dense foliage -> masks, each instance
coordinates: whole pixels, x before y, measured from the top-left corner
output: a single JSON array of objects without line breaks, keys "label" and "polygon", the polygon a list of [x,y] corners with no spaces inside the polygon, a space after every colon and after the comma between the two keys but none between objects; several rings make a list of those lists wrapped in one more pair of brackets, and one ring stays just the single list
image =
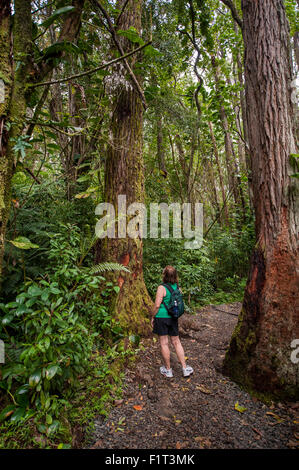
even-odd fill
[{"label": "dense foliage", "polygon": [[[27,109],[24,128],[13,140],[14,174],[12,181],[10,212],[7,227],[0,301],[0,338],[5,344],[5,363],[0,369],[0,428],[6,436],[0,446],[8,446],[11,430],[27,422],[42,439],[33,442],[35,446],[55,446],[66,438],[67,419],[79,419],[73,407],[80,402],[82,383],[101,381],[100,399],[92,405],[96,411],[105,413],[105,401],[108,397],[107,387],[115,359],[129,356],[138,345],[139,337],[130,336],[128,345],[124,346],[127,333],[121,329],[111,310],[111,298],[119,293],[119,285],[105,273],[124,271],[126,267],[107,263],[95,268],[95,206],[104,199],[106,151],[111,143],[110,117],[113,110],[114,86],[118,79],[114,67],[102,65],[121,55],[111,51],[111,33],[107,16],[115,26],[122,12],[113,1],[102,1],[107,17],[94,6],[94,2],[85,2],[80,31],[72,41],[58,41],[66,17],[74,11],[73,2],[36,0],[32,4],[34,47],[32,56],[37,65],[45,64],[52,70],[47,79],[52,84],[29,83]],[[204,207],[204,242],[201,250],[185,250],[181,239],[144,239],[143,270],[146,286],[153,299],[165,264],[177,267],[188,313],[205,304],[241,301],[248,272],[250,254],[255,243],[251,180],[245,117],[242,35],[228,8],[219,0],[175,1],[149,0],[144,3],[142,17],[143,27],[141,36],[132,28],[117,31],[118,37],[127,39],[133,49],[151,42],[139,55],[132,73],[141,78],[147,106],[144,116],[144,138],[143,147],[146,202],[202,202]],[[285,1],[293,35],[296,30],[296,1]],[[32,441],[20,432],[20,439],[32,446]],[[21,68],[23,57],[14,58]],[[241,15],[238,0],[234,4]]]}]

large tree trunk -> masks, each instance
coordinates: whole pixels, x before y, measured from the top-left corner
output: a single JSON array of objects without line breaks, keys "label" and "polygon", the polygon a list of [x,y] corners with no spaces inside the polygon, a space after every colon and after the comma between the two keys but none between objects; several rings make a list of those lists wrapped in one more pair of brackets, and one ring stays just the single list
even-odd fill
[{"label": "large tree trunk", "polygon": [[[134,202],[144,203],[144,170],[142,150],[143,144],[143,105],[138,92],[131,79],[127,74],[122,64],[116,67],[114,75],[111,81],[111,92],[114,96],[110,143],[106,162],[105,183],[105,201],[113,204],[117,215],[117,203],[119,195],[126,195],[127,206]],[[142,334],[148,334],[150,330],[149,325],[149,311],[152,306],[152,302],[147,291],[143,277],[143,243],[141,237],[130,238],[127,234],[126,238],[104,238],[97,248],[97,261],[116,261],[125,265],[130,269],[130,273],[119,275],[117,280],[120,290],[112,305],[115,316],[126,330]],[[141,1],[129,0],[120,20],[118,27],[124,31],[133,26],[140,33],[141,27]],[[122,46],[125,52],[133,45],[121,37]],[[134,56],[131,63],[131,69],[138,59]],[[117,4],[120,10],[124,2],[122,1]],[[137,77],[140,85],[141,80]]]},{"label": "large tree trunk", "polygon": [[1,73],[0,78],[1,82],[0,99],[0,283],[2,275],[2,263],[4,248],[5,229],[9,212],[10,202],[9,192],[7,189],[6,181],[11,178],[10,173],[12,170],[12,164],[7,157],[8,135],[7,123],[12,90],[12,70],[10,21],[11,17],[10,0],[0,0],[0,61]]},{"label": "large tree trunk", "polygon": [[[13,67],[11,52],[11,34],[10,27],[11,21],[10,2],[5,0],[1,0],[0,5],[0,35],[1,73],[3,73],[3,79],[5,91],[4,98],[4,103],[0,104],[0,207],[0,281],[2,276],[2,269],[5,241],[6,228],[9,215],[11,198],[11,181],[13,176],[15,155],[13,149],[15,143],[14,139],[20,136],[23,128],[26,109],[26,80],[31,57],[32,39],[31,2],[28,0],[15,0],[14,5],[15,12],[13,26],[13,55],[16,59]],[[17,68],[16,61],[18,57],[22,57],[22,61]]]},{"label": "large tree trunk", "polygon": [[299,268],[298,245],[298,179],[289,176],[294,172],[290,164],[290,154],[297,153],[292,129],[291,70],[289,59],[289,41],[288,26],[283,1],[261,0],[242,0],[242,6],[244,22],[243,31],[245,50],[245,78],[248,121],[248,134],[252,163],[252,181],[254,192],[254,206],[256,218],[256,234],[257,242],[253,255],[241,313],[238,324],[234,332],[224,363],[224,370],[233,378],[250,389],[283,397],[295,398],[299,393],[299,366],[291,361],[291,342],[299,336],[299,295],[298,276]]},{"label": "large tree trunk", "polygon": [[[41,61],[38,66],[33,63],[33,54],[31,0],[14,0],[14,7],[12,41],[10,27],[12,23],[11,19],[10,2],[6,0],[0,0],[0,59],[1,73],[0,78],[4,80],[5,90],[4,103],[0,103],[0,283],[2,276],[2,269],[6,229],[10,209],[12,176],[13,176],[16,157],[14,151],[15,141],[21,136],[24,129],[27,106],[32,90],[26,86],[32,81],[40,81],[57,66],[57,60],[51,60]],[[75,38],[79,31],[84,0],[73,0],[74,10],[67,15],[61,29],[58,42],[71,41]],[[63,52],[58,52],[54,59],[62,59]]]}]

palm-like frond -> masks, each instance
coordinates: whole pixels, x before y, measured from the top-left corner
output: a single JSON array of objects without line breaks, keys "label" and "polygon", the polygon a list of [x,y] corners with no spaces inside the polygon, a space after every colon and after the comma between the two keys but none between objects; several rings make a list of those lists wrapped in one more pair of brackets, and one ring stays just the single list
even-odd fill
[{"label": "palm-like frond", "polygon": [[104,262],[102,263],[101,263],[92,267],[90,271],[92,275],[93,274],[100,274],[104,272],[111,271],[121,271],[130,272],[130,270],[128,268],[121,264],[113,262]]}]

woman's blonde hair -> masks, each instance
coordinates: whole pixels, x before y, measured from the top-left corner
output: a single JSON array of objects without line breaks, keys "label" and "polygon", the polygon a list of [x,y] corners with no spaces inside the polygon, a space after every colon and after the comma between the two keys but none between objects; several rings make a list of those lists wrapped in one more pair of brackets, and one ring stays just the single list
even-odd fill
[{"label": "woman's blonde hair", "polygon": [[178,286],[178,275],[176,269],[172,266],[169,265],[164,268],[162,278],[163,279],[163,283],[175,284],[175,282]]}]

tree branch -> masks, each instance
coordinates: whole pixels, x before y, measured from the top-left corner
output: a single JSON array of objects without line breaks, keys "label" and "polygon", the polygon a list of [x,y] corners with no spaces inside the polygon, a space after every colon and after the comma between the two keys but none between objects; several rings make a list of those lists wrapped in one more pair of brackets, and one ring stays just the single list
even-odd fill
[{"label": "tree branch", "polygon": [[92,74],[109,66],[126,59],[127,58],[140,51],[146,47],[151,44],[151,41],[147,43],[122,56],[105,63],[100,66],[81,73],[75,74],[68,77],[55,80],[51,81],[32,84],[29,85],[30,88],[33,88],[43,86],[50,86],[50,85],[69,81],[78,78],[88,75]]},{"label": "tree branch", "polygon": [[239,15],[237,10],[232,0],[221,0],[223,4],[224,4],[231,10],[232,16],[234,20],[242,30],[243,26],[243,22]]}]

